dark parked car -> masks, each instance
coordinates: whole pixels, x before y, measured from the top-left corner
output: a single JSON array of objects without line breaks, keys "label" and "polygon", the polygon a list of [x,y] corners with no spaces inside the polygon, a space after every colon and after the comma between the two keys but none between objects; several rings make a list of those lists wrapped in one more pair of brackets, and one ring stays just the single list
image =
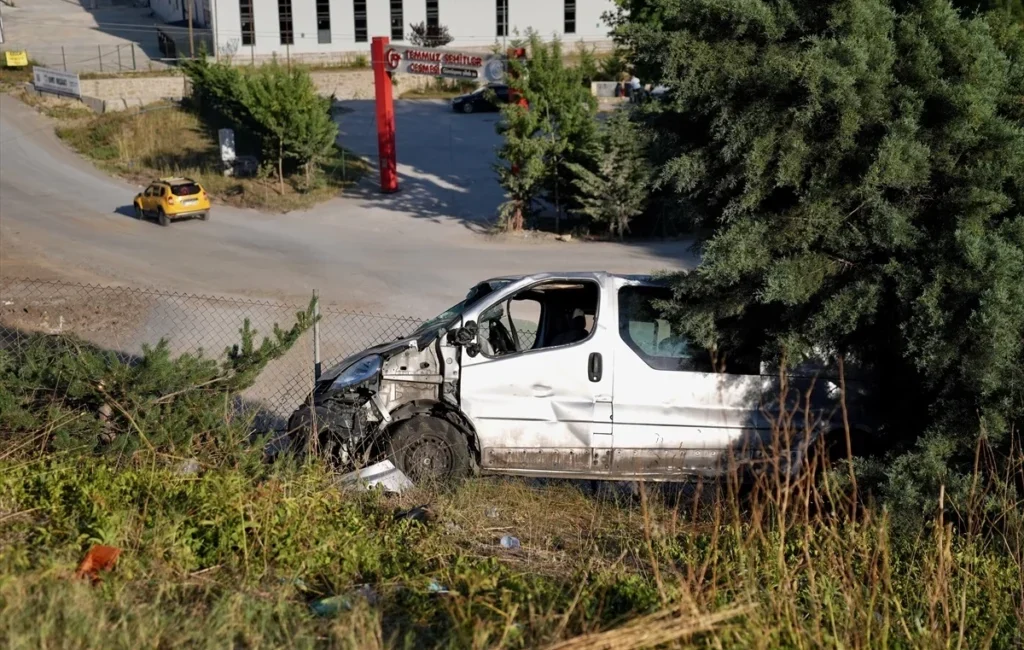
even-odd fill
[{"label": "dark parked car", "polygon": [[496,111],[500,110],[500,105],[509,102],[509,87],[504,84],[490,84],[479,88],[470,93],[452,98],[451,105],[453,110],[466,113]]}]

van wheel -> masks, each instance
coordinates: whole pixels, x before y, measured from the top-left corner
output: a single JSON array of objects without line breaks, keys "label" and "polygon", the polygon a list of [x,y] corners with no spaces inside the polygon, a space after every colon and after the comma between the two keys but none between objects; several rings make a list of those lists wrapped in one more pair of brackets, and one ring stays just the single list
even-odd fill
[{"label": "van wheel", "polygon": [[448,482],[468,477],[471,472],[471,461],[468,443],[465,435],[449,422],[429,416],[416,416],[400,423],[395,427],[388,443],[388,455],[396,467],[417,483]]},{"label": "van wheel", "polygon": [[162,208],[158,208],[158,222],[160,226],[166,227],[170,225],[170,220]]},{"label": "van wheel", "polygon": [[462,109],[464,113],[468,114],[473,112],[474,108],[472,103],[468,101],[463,104],[463,105]]}]

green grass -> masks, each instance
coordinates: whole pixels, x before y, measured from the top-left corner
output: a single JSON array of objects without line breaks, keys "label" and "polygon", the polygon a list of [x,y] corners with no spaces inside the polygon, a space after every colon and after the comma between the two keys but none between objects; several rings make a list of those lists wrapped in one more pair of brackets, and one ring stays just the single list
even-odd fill
[{"label": "green grass", "polygon": [[333,156],[322,164],[320,172],[308,187],[302,173],[287,178],[282,192],[275,178],[236,178],[223,176],[220,170],[219,149],[215,138],[195,114],[177,104],[149,105],[142,110],[96,115],[89,119],[72,119],[57,128],[57,134],[73,148],[105,169],[139,184],[145,184],[156,178],[175,175],[188,176],[200,182],[218,203],[278,212],[307,208],[331,198],[358,181],[369,168],[368,163],[357,155],[336,147]]},{"label": "green grass", "polygon": [[407,90],[400,95],[400,99],[447,99],[470,92],[477,88],[477,84],[470,82],[462,82],[443,79],[434,79],[430,84],[422,88]]},{"label": "green grass", "polygon": [[41,64],[31,59],[27,66],[9,67],[3,62],[3,55],[0,51],[0,92],[5,92],[16,88],[26,83],[32,82],[32,66],[37,66]]},{"label": "green grass", "polygon": [[[260,444],[245,444],[252,423],[240,417],[224,418],[221,402],[205,385],[163,404],[160,385],[178,395],[184,377],[206,378],[193,358],[176,361],[152,354],[131,370],[78,344],[54,346],[36,338],[38,344],[0,353],[0,552],[0,646],[14,649],[47,647],[432,648],[643,648],[663,643],[675,648],[1012,648],[1024,643],[1024,525],[1020,497],[1006,486],[980,484],[956,521],[939,518],[913,535],[896,535],[885,509],[862,503],[854,517],[834,473],[820,483],[764,484],[741,497],[706,485],[694,492],[640,487],[639,497],[562,482],[537,485],[514,479],[472,479],[448,488],[424,486],[399,496],[338,490],[330,467],[319,461],[302,464],[288,454],[267,460]],[[73,578],[76,566],[93,543],[123,549],[116,568],[95,585]],[[342,596],[340,611],[321,617],[311,607],[319,598]],[[419,504],[429,504],[431,515],[424,524],[395,515]],[[1007,485],[1024,478],[1024,458],[1008,464]],[[97,415],[104,399],[119,406],[106,426]],[[497,542],[503,534],[519,537],[522,549],[507,551]],[[185,459],[198,460],[199,472],[182,472]],[[108,425],[114,443],[95,443]]]}]

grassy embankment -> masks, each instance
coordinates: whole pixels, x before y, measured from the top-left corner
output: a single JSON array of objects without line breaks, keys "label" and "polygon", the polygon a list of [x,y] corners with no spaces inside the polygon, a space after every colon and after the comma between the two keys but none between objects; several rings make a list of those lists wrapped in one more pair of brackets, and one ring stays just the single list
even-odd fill
[{"label": "grassy embankment", "polygon": [[142,185],[158,178],[170,176],[187,176],[199,181],[218,203],[274,211],[287,211],[306,208],[333,197],[359,180],[369,167],[364,159],[336,146],[333,156],[322,163],[320,171],[308,187],[302,173],[286,178],[283,195],[272,172],[246,178],[227,177],[222,174],[216,133],[207,128],[195,113],[177,104],[150,105],[140,110],[96,115],[77,102],[43,99],[24,93],[22,99],[58,122],[56,133],[75,150],[105,170]]},{"label": "grassy embankment", "polygon": [[[72,344],[60,359],[28,349],[0,354],[0,598],[0,646],[7,648],[69,647],[92,648],[182,647],[291,648],[642,648],[662,643],[683,648],[1012,648],[1024,644],[1024,529],[1019,498],[998,487],[978,484],[972,504],[954,521],[944,514],[918,534],[897,536],[885,509],[866,504],[851,518],[848,503],[832,509],[815,506],[815,492],[801,488],[757,490],[743,499],[642,489],[637,497],[608,492],[598,495],[571,483],[536,486],[518,480],[472,479],[450,490],[424,488],[399,496],[339,491],[322,463],[300,465],[290,456],[269,462],[249,439],[249,425],[224,411],[190,415],[143,375],[170,372],[158,362],[128,370]],[[95,586],[71,576],[87,548],[98,542],[124,549],[117,567]],[[424,523],[395,517],[396,512],[427,502],[433,515]],[[334,594],[345,597],[335,613],[317,615],[310,604]],[[104,426],[96,403],[124,393]],[[497,542],[502,535],[516,535],[523,548],[508,551]],[[1008,481],[1024,479],[1020,458]],[[190,457],[199,461],[198,472],[181,468]],[[107,377],[103,393],[93,385]]]}]

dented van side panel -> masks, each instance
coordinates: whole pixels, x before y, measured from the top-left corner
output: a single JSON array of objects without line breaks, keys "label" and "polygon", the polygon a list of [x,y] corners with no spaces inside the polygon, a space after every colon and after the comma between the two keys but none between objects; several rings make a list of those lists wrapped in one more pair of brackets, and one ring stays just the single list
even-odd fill
[{"label": "dented van side panel", "polygon": [[[596,454],[594,450],[610,451],[612,419],[611,407],[613,366],[610,358],[604,359],[602,377],[592,382],[587,372],[592,354],[606,355],[613,330],[614,314],[604,314],[604,278],[597,274],[573,274],[572,280],[597,284],[600,302],[591,333],[587,339],[568,345],[526,351],[490,359],[484,353],[462,356],[461,408],[474,425],[481,453],[481,468],[494,471],[545,471],[553,473],[607,472],[607,461]],[[528,281],[513,284],[464,317],[464,323],[476,319],[490,306],[503,301],[531,285]],[[547,276],[544,281],[559,280],[557,276]]]}]

